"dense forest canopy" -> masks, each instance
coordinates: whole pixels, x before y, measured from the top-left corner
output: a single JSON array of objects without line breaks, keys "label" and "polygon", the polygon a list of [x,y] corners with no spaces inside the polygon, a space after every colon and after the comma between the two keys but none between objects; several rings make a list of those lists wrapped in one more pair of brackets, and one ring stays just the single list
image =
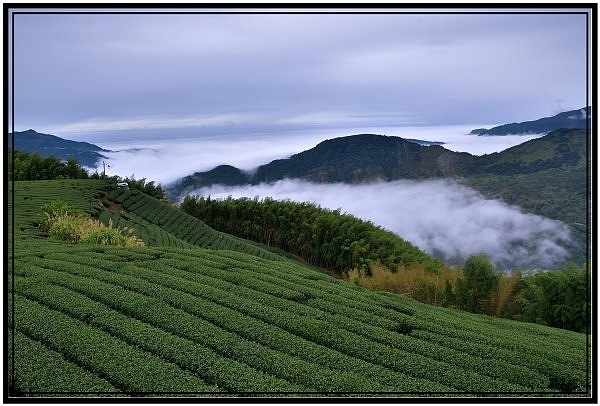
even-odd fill
[{"label": "dense forest canopy", "polygon": [[187,196],[181,205],[182,210],[201,219],[211,226],[222,231],[277,247],[301,257],[310,263],[342,274],[354,268],[368,269],[369,262],[378,262],[390,269],[395,270],[419,264],[426,265],[432,269],[440,267],[441,263],[411,244],[392,233],[372,224],[336,210],[324,209],[309,203],[299,203],[288,201],[279,201],[268,198],[263,200],[243,198],[237,199],[216,200],[208,198]]}]

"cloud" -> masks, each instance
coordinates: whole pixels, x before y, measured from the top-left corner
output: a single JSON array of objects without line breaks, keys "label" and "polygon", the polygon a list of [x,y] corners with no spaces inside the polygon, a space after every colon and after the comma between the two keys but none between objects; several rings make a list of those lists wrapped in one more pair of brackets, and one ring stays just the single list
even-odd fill
[{"label": "cloud", "polygon": [[49,131],[56,133],[90,132],[113,131],[140,130],[189,128],[202,127],[209,127],[229,125],[241,125],[257,120],[257,115],[240,113],[236,114],[231,113],[225,114],[198,116],[153,116],[122,118],[93,118],[65,124],[50,128]]},{"label": "cloud", "polygon": [[[63,123],[97,124],[97,117],[108,117],[113,124],[144,126],[139,117],[174,117],[176,127],[185,124],[186,120],[244,112],[251,109],[279,118],[316,119],[321,112],[338,112],[341,116],[374,115],[391,111],[426,124],[457,124],[476,121],[500,123],[528,120],[550,115],[558,103],[567,110],[585,105],[586,15],[460,14],[191,14],[187,15],[25,14],[15,15],[15,127],[41,130]],[[394,125],[381,115],[373,124]]]},{"label": "cloud", "polygon": [[497,267],[505,269],[517,266],[522,269],[539,268],[551,269],[561,265],[568,256],[567,248],[572,244],[568,227],[562,223],[542,217],[522,212],[518,207],[510,206],[499,201],[486,199],[474,190],[448,180],[406,181],[383,182],[360,185],[336,184],[315,184],[299,180],[286,179],[275,183],[238,187],[227,187],[220,185],[199,189],[195,193],[214,198],[269,196],[275,199],[312,202],[330,209],[339,209],[390,230],[424,250],[441,258],[449,264],[465,260],[469,255],[485,253]]},{"label": "cloud", "polygon": [[[483,125],[426,127],[371,127],[335,128],[336,122],[323,122],[313,126],[311,120],[327,120],[330,116],[324,114],[297,118],[296,126],[262,123],[256,115],[216,116],[203,119],[205,124],[194,127],[162,128],[163,118],[156,118],[148,122],[89,122],[74,124],[70,128],[73,132],[69,133],[46,131],[72,140],[91,142],[111,151],[103,154],[109,158],[106,162],[111,166],[109,175],[144,177],[164,185],[198,171],[206,171],[223,164],[231,165],[250,171],[275,159],[281,159],[312,148],[323,140],[363,133],[372,133],[424,140],[445,142],[444,148],[478,155],[500,151],[539,136],[540,135],[483,137],[468,135],[469,131]],[[127,130],[112,131],[122,125],[133,127]],[[84,128],[94,128],[94,132],[85,132]],[[144,123],[150,123],[144,128],[136,128]],[[175,120],[164,118],[173,125]],[[241,123],[246,118],[249,124]]]},{"label": "cloud", "polygon": [[[199,129],[163,130],[148,130],[109,132],[97,135],[99,140],[110,138],[109,142],[98,142],[99,146],[114,152],[102,153],[109,158],[107,162],[111,167],[107,174],[125,177],[134,174],[138,178],[145,178],[164,185],[198,171],[207,171],[219,165],[228,164],[244,170],[250,170],[276,159],[288,157],[297,152],[311,148],[321,140],[322,132],[309,134],[301,132],[277,137],[256,133],[251,136],[234,133],[213,133],[214,127],[203,132]],[[95,143],[93,139],[86,138],[86,141]],[[97,170],[102,171],[102,164]]]}]

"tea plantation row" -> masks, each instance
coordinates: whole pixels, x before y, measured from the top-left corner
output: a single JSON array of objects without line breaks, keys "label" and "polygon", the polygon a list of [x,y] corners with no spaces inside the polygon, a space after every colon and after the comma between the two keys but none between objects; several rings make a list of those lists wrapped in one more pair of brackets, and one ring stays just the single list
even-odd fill
[{"label": "tea plantation row", "polygon": [[[12,396],[133,396],[201,396],[256,395],[301,396],[312,395],[449,396],[472,395],[519,396],[589,396],[589,339],[583,334],[429,306],[401,296],[373,292],[329,276],[249,242],[218,233],[171,206],[134,191],[103,192],[108,184],[89,181],[15,182],[14,205],[14,256],[9,257],[8,294],[10,337],[9,383]],[[42,204],[57,198],[99,215],[102,220],[130,226],[149,239],[144,247],[117,247],[52,243],[35,229],[36,212]]]}]

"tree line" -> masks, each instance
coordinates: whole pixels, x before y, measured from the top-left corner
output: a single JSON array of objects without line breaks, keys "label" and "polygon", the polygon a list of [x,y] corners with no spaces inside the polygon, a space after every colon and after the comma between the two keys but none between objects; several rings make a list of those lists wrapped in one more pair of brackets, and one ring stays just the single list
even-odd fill
[{"label": "tree line", "polygon": [[136,179],[134,175],[125,178],[115,175],[109,177],[104,174],[100,174],[96,171],[92,175],[73,158],[64,161],[54,156],[44,157],[38,153],[8,150],[7,175],[9,181],[67,179],[106,179],[115,183],[119,183],[123,182],[128,184],[130,188],[139,190],[151,196],[161,199],[165,199],[165,193],[161,185],[157,184],[153,181],[147,181],[146,178]]},{"label": "tree line", "polygon": [[368,270],[370,263],[379,262],[388,269],[395,270],[422,264],[433,270],[439,268],[443,264],[396,235],[373,224],[337,210],[325,209],[310,203],[300,203],[289,201],[279,201],[269,198],[261,200],[248,198],[217,200],[209,198],[187,196],[181,204],[182,210],[200,219],[215,229],[244,238],[260,242],[286,251],[301,258],[309,263],[341,275],[353,268]]},{"label": "tree line", "polygon": [[586,267],[568,264],[558,270],[523,273],[516,269],[508,273],[494,269],[486,255],[473,255],[468,258],[462,267],[443,267],[434,272],[429,272],[421,266],[393,272],[379,265],[372,265],[369,273],[355,269],[348,273],[348,280],[373,290],[383,290],[405,295],[428,304],[465,310],[470,312],[535,323],[586,333],[590,325],[590,277]]},{"label": "tree line", "polygon": [[63,161],[54,156],[44,157],[37,153],[33,153],[8,150],[8,180],[39,180],[62,179],[85,179],[89,177],[88,172],[81,166],[73,158]]}]

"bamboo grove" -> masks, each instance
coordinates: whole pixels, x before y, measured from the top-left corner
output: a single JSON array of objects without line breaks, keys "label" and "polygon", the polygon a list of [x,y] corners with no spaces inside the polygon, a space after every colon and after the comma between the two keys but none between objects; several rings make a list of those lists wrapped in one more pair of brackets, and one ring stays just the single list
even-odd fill
[{"label": "bamboo grove", "polygon": [[338,210],[327,210],[308,203],[299,203],[288,201],[279,201],[269,198],[261,200],[248,198],[217,200],[201,197],[187,196],[181,204],[181,210],[202,220],[215,229],[282,249],[300,257],[312,264],[342,274],[354,268],[367,270],[370,262],[379,262],[390,270],[396,270],[417,265],[424,265],[432,271],[442,266],[441,262],[432,258],[421,250],[390,232],[348,214],[343,214]]}]

